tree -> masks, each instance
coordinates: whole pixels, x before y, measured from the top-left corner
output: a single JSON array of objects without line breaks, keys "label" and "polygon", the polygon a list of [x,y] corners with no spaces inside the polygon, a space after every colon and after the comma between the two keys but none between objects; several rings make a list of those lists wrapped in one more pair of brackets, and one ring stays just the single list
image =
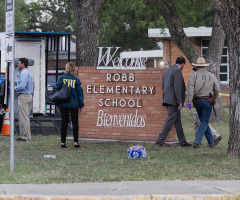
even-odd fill
[{"label": "tree", "polygon": [[[147,33],[149,28],[165,28],[167,27],[161,12],[161,4],[156,4],[152,5],[152,0],[133,0],[129,1],[121,0],[108,0],[105,4],[100,14],[100,20],[98,40],[100,46],[118,46],[125,50],[140,50],[141,48],[149,50],[158,48],[155,41],[148,37]],[[197,26],[212,26],[213,16],[214,16],[212,8],[209,4],[208,0],[185,0],[175,1],[176,8],[179,14],[180,19],[184,27]]]},{"label": "tree", "polygon": [[165,23],[162,16],[159,12],[155,12],[151,5],[144,0],[133,0],[129,1],[119,0],[108,0],[105,4],[100,14],[100,20],[98,40],[99,42],[99,46],[107,47],[108,46],[114,46],[121,47],[121,50],[130,50],[151,49],[157,49],[158,47],[155,41],[148,37],[148,28],[162,27],[166,27]]},{"label": "tree", "polygon": [[97,40],[99,20],[99,15],[102,8],[106,0],[69,0],[69,2],[74,13],[76,20],[76,62],[77,66],[96,66],[97,58]]},{"label": "tree", "polygon": [[177,10],[180,20],[184,28],[185,27],[195,27],[204,26],[211,27],[214,17],[214,11],[209,3],[209,0],[180,0],[178,1],[172,1]]},{"label": "tree", "polygon": [[[28,7],[25,2],[24,0],[17,0],[19,1],[15,1],[15,30],[18,31],[27,31],[29,28],[30,23],[28,23]],[[5,0],[0,0],[0,5],[2,5],[0,8],[0,32],[5,32]]]},{"label": "tree", "polygon": [[226,37],[228,49],[229,59],[229,64],[230,74],[229,72],[230,80],[230,131],[228,151],[228,157],[240,157],[240,88],[240,78],[239,80],[240,74],[240,48],[239,44],[240,40],[240,0],[211,0],[211,4],[218,14],[222,23],[223,27]]},{"label": "tree", "polygon": [[30,20],[33,25],[29,28],[36,30],[46,31],[63,32],[69,32],[73,34],[71,38],[76,44],[76,64],[79,66],[95,66],[97,61],[97,41],[99,18],[99,14],[106,0],[55,0],[51,1],[43,0],[39,0],[39,1],[31,3],[30,16]]},{"label": "tree", "polygon": [[[170,0],[161,0],[157,1],[161,5],[160,9],[162,14],[169,29],[173,42],[175,42],[179,49],[181,50],[191,63],[194,63],[200,55],[190,42],[184,31],[179,15],[175,6],[179,1]],[[211,68],[209,68],[209,71],[216,75],[219,81],[219,73],[223,46],[225,37],[220,20],[217,14],[215,12],[213,24],[213,29],[210,44],[206,57],[206,61],[211,63]],[[221,98],[218,98],[217,102],[215,106],[217,115],[214,119],[213,114],[212,117],[213,121],[218,122],[222,122],[223,118]]]},{"label": "tree", "polygon": [[[146,49],[157,49],[158,47],[154,41],[147,36],[148,28],[163,28],[167,27],[162,16],[159,8],[151,4],[150,0],[133,0],[129,1],[119,0],[108,0],[104,5],[99,15],[99,22],[98,45],[101,46],[119,46],[124,50],[140,50],[141,48]],[[77,42],[76,41],[77,28],[76,30],[77,21],[71,8],[67,0],[54,0],[50,1],[44,0],[40,0],[35,2],[30,3],[30,22],[32,23],[31,30],[51,31],[60,32],[68,32],[72,33],[71,41]],[[213,11],[209,7],[208,0],[189,0],[185,1],[176,1],[176,5],[181,21],[185,27],[190,26],[208,26],[211,24],[213,17]],[[204,7],[200,10],[198,8],[200,7]]]},{"label": "tree", "polygon": [[[45,32],[69,32],[75,35],[75,26],[76,24],[74,20],[74,16],[69,4],[67,0],[54,0],[50,1],[44,0],[40,0],[29,3],[29,22],[32,24],[29,27],[30,30],[35,30],[35,31],[39,30]],[[75,42],[74,38],[72,36],[72,40]]]}]

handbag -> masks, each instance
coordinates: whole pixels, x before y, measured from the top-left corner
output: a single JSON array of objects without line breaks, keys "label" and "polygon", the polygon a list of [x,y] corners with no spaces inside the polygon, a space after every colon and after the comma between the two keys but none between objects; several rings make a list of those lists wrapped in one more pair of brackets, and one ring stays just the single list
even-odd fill
[{"label": "handbag", "polygon": [[72,88],[68,86],[67,85],[66,83],[64,86],[63,84],[63,87],[55,92],[52,97],[50,97],[51,102],[52,102],[57,105],[60,104],[69,102],[71,98],[71,92]]}]

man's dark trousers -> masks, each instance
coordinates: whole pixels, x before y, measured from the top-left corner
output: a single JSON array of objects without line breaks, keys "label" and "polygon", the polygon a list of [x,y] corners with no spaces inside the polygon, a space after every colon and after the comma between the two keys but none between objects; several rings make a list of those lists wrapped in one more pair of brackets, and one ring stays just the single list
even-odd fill
[{"label": "man's dark trousers", "polygon": [[173,125],[175,125],[175,127],[177,134],[178,139],[180,143],[186,141],[185,135],[184,135],[182,126],[181,121],[181,113],[177,106],[169,105],[167,106],[168,110],[168,117],[161,132],[160,132],[159,136],[157,140],[159,142],[161,142],[165,140],[169,132]]}]

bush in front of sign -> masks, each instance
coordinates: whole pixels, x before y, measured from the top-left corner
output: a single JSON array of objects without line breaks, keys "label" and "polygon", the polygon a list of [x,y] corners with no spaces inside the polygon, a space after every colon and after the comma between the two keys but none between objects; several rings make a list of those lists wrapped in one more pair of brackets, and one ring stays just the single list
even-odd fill
[{"label": "bush in front of sign", "polygon": [[133,159],[140,158],[146,158],[146,149],[141,145],[135,145],[137,146],[133,146],[128,149],[128,158],[135,158]]}]

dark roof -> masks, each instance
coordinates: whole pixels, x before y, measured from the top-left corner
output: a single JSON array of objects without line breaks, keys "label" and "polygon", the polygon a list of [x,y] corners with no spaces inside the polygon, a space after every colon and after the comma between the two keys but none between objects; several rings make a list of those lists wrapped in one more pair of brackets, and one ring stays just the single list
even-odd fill
[{"label": "dark roof", "polygon": [[71,35],[71,33],[55,32],[28,32],[16,31],[15,33],[15,37],[34,37],[32,38],[39,37],[55,36],[62,36]]}]

